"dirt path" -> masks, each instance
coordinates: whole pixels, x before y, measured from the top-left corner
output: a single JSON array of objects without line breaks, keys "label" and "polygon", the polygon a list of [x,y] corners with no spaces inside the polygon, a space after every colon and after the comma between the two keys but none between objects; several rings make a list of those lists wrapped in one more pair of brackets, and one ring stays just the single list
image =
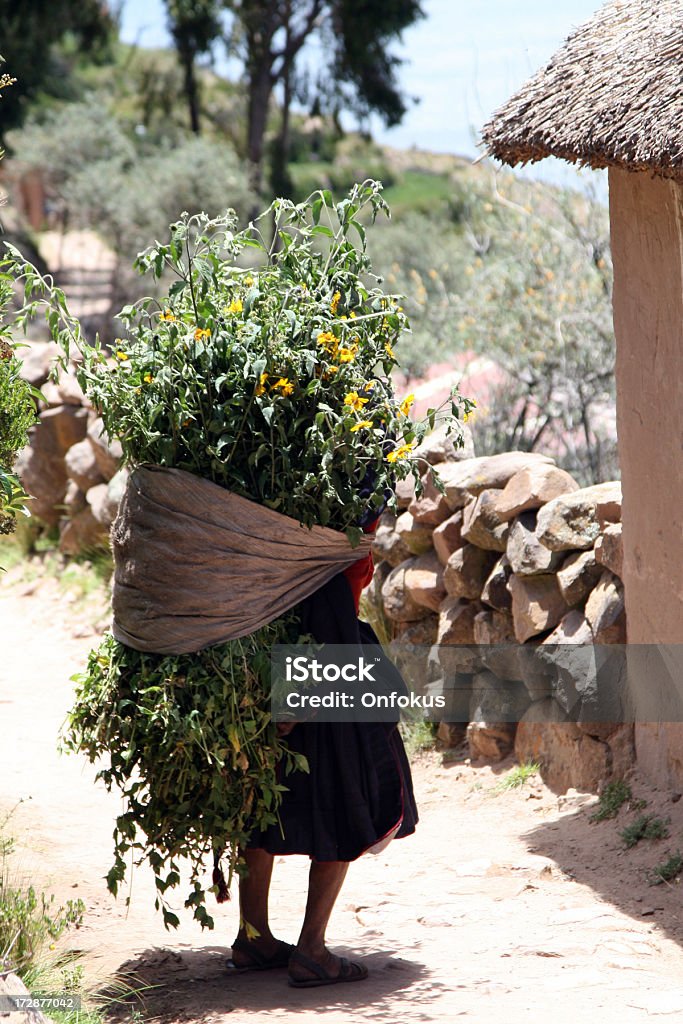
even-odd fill
[{"label": "dirt path", "polygon": [[[683,928],[680,885],[649,887],[643,871],[683,844],[682,804],[636,780],[635,789],[671,820],[671,840],[626,854],[615,832],[624,822],[590,825],[587,808],[565,803],[539,783],[501,794],[491,793],[499,775],[458,761],[443,767],[437,754],[423,757],[414,767],[421,822],[417,834],[353,865],[329,932],[335,949],[364,957],[372,972],[369,982],[300,992],[287,988],[284,972],[235,977],[225,972],[224,959],[238,919],[235,903],[215,907],[216,931],[203,934],[186,918],[177,932],[167,933],[154,911],[150,878],[141,868],[134,876],[130,909],[109,897],[102,879],[110,865],[111,829],[119,802],[94,783],[93,767],[56,753],[55,737],[71,699],[70,675],[81,668],[93,640],[55,584],[42,585],[31,594],[4,585],[0,593],[0,618],[3,640],[0,661],[0,810],[24,799],[12,818],[12,832],[21,838],[20,866],[63,899],[80,896],[89,907],[83,927],[69,936],[68,945],[85,951],[86,977],[95,982],[127,964],[153,988],[146,993],[146,1014],[161,1021],[244,1022],[288,1021],[336,1023],[374,1020],[400,1024],[468,1019],[479,1024],[561,1024],[583,1018],[625,1024],[659,1017],[683,1021]],[[275,933],[293,940],[303,911],[307,863],[300,857],[277,863],[272,903]]]}]

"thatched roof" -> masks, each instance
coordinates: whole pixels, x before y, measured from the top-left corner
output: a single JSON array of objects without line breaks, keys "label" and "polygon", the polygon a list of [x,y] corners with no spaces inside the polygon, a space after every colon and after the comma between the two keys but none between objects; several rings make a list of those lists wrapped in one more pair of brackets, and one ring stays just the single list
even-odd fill
[{"label": "thatched roof", "polygon": [[683,176],[683,0],[611,0],[566,40],[547,66],[522,87],[485,125],[482,134],[489,154],[510,165],[537,161],[550,155],[593,167],[619,166],[634,170],[649,170],[667,177]]}]

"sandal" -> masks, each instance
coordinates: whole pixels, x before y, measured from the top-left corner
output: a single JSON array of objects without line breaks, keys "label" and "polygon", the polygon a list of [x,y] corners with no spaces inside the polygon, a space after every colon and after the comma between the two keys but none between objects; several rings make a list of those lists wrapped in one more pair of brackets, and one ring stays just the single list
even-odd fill
[{"label": "sandal", "polygon": [[368,977],[368,970],[363,964],[350,961],[344,957],[340,957],[340,967],[338,975],[331,975],[319,964],[300,953],[295,947],[290,958],[290,962],[298,963],[313,973],[316,977],[308,979],[296,979],[289,975],[289,986],[300,988],[315,987],[345,982],[353,982],[363,980]]},{"label": "sandal", "polygon": [[237,951],[246,954],[251,962],[237,965],[232,958],[227,959],[227,969],[242,973],[253,971],[262,971],[287,967],[289,960],[295,949],[294,945],[278,940],[278,949],[270,956],[266,956],[254,948],[252,944],[242,940],[237,940],[232,947],[232,952]]}]

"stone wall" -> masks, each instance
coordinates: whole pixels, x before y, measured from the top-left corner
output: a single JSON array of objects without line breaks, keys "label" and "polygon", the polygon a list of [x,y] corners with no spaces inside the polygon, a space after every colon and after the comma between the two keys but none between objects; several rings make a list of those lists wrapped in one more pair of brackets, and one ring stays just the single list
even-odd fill
[{"label": "stone wall", "polygon": [[110,442],[104,432],[102,421],[81,391],[73,371],[61,373],[57,384],[47,380],[50,367],[56,356],[56,347],[50,343],[35,343],[18,352],[23,362],[22,376],[42,391],[44,398],[39,407],[40,420],[31,430],[28,446],[19,455],[16,471],[25,489],[32,496],[31,513],[48,525],[59,528],[59,547],[64,554],[73,555],[107,545],[109,527],[116,513],[128,471],[119,468],[121,449],[118,441]]},{"label": "stone wall", "polygon": [[[633,727],[615,722],[571,721],[569,695],[563,691],[560,671],[539,675],[538,657],[527,657],[533,647],[559,645],[625,644],[626,627],[621,569],[621,489],[618,481],[582,488],[546,455],[518,452],[475,458],[470,444],[456,452],[438,433],[418,452],[435,467],[445,492],[434,486],[429,470],[423,475],[424,493],[417,498],[411,485],[399,484],[400,515],[383,514],[373,546],[377,573],[367,594],[376,615],[384,617],[399,645],[439,645],[438,656],[457,672],[458,685],[469,689],[469,704],[461,724],[442,723],[438,731],[443,742],[454,745],[466,735],[472,757],[496,762],[514,750],[520,761],[539,760],[545,780],[556,789],[594,789],[607,780],[623,775],[633,762]],[[522,702],[520,723],[496,720],[496,714],[512,700],[510,679],[518,685]],[[502,645],[482,658],[477,655],[475,645]],[[458,657],[458,646],[473,645]],[[432,652],[431,677],[435,677]]]}]

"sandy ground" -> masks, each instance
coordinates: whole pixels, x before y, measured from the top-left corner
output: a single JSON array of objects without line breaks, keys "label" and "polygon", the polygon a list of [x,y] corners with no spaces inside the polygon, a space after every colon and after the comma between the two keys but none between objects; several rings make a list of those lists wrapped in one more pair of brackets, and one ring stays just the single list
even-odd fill
[{"label": "sandy ground", "polygon": [[[94,782],[94,767],[56,752],[56,736],[72,697],[71,675],[81,669],[95,638],[88,626],[94,613],[76,612],[55,582],[14,586],[0,583],[0,619],[3,640],[0,661],[0,812],[23,800],[11,818],[11,831],[21,839],[17,866],[61,900],[81,896],[88,908],[83,926],[68,936],[66,945],[83,951],[86,979],[94,985],[122,970],[134,971],[139,985],[145,983],[143,1015],[160,1021],[243,1022],[290,1021],[335,1024],[369,1020],[397,1024],[468,1019],[479,1024],[573,1023],[583,1017],[622,1024],[659,1017],[683,1021],[683,916],[680,885],[648,886],[646,870],[683,845],[683,801],[634,779],[634,791],[671,822],[671,838],[626,852],[616,832],[637,813],[624,808],[616,823],[589,824],[590,808],[559,798],[538,781],[502,794],[493,789],[512,761],[492,768],[466,764],[464,752],[444,764],[439,754],[420,755],[413,766],[421,819],[417,834],[353,864],[330,926],[332,948],[365,960],[371,972],[368,982],[301,991],[288,988],[284,971],[235,976],[225,970],[225,960],[238,918],[236,902],[215,907],[216,930],[202,933],[185,915],[177,932],[167,933],[154,911],[151,877],[141,868],[133,876],[130,908],[108,896],[103,878],[110,865],[112,826],[120,801]],[[302,857],[276,863],[272,900],[274,932],[294,941],[304,906],[307,863]]]}]

